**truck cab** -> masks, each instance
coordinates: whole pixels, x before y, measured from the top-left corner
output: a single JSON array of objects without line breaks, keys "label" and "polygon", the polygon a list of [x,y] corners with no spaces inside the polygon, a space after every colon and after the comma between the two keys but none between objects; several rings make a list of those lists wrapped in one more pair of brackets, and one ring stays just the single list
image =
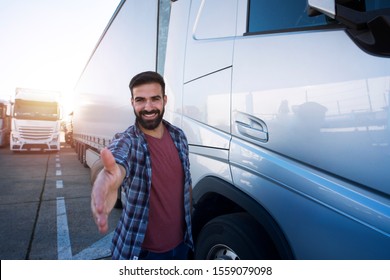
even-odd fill
[{"label": "truck cab", "polygon": [[10,135],[11,125],[11,114],[10,116],[11,108],[11,103],[8,101],[4,100],[0,100],[0,147],[3,147],[8,144]]},{"label": "truck cab", "polygon": [[195,205],[194,226],[197,243],[195,257],[201,259],[235,259],[286,258],[309,259],[388,259],[390,255],[390,174],[387,169],[390,164],[389,102],[390,94],[390,54],[389,1],[368,0],[364,1],[246,0],[180,0],[172,2],[164,77],[168,86],[170,120],[184,129],[188,138]]},{"label": "truck cab", "polygon": [[10,140],[10,149],[13,151],[27,151],[31,150],[52,151],[60,151],[60,125],[61,113],[59,101],[59,93],[56,92],[17,88],[16,90],[15,99],[13,106],[13,111],[12,128]]}]

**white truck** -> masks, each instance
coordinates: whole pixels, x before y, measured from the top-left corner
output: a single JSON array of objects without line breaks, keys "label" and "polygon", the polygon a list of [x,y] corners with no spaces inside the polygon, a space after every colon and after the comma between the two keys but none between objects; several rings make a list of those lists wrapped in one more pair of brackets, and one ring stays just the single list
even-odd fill
[{"label": "white truck", "polygon": [[166,81],[168,101],[165,118],[185,130],[189,142],[194,204],[193,226],[196,245],[194,257],[200,259],[390,259],[390,119],[389,110],[390,88],[390,2],[377,0],[272,0],[179,0],[175,1],[155,0],[121,2],[85,68],[76,89],[79,94],[79,106],[74,113],[74,137],[80,160],[89,165],[97,159],[99,149],[108,144],[115,133],[134,123],[128,84],[133,75],[144,70],[155,70],[163,74]]},{"label": "white truck", "polygon": [[11,125],[11,118],[10,114],[11,110],[11,104],[9,101],[0,99],[0,147],[3,147],[8,144],[10,135]]},{"label": "white truck", "polygon": [[13,151],[32,151],[36,150],[47,151],[60,151],[60,124],[61,116],[60,93],[56,91],[51,91],[22,88],[16,88],[15,95],[15,100],[13,106],[13,111],[12,126],[10,140],[10,149]]}]

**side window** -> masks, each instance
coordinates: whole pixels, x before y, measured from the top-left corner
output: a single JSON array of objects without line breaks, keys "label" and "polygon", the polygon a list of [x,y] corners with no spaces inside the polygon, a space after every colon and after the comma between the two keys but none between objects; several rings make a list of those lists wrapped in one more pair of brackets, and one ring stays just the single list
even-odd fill
[{"label": "side window", "polygon": [[197,40],[230,37],[235,35],[236,19],[236,14],[237,0],[203,0],[200,7],[197,17],[194,30],[194,36]]},{"label": "side window", "polygon": [[249,12],[248,31],[249,33],[258,32],[266,32],[287,31],[293,29],[295,29],[318,26],[328,24],[327,18],[323,15],[311,17],[307,16],[307,0],[271,0],[273,1],[265,0],[249,0]]}]

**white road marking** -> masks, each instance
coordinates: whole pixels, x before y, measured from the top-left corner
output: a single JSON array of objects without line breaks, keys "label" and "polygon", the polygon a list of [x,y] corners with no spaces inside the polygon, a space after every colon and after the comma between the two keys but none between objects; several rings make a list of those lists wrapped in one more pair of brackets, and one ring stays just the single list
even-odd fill
[{"label": "white road marking", "polygon": [[111,232],[101,239],[93,244],[89,247],[78,253],[77,255],[73,256],[74,261],[75,260],[94,260],[98,259],[107,258],[111,256],[111,252],[110,248],[111,242],[114,232]]},{"label": "white road marking", "polygon": [[72,259],[72,253],[70,241],[68,225],[67,218],[65,203],[65,201],[63,197],[57,197],[57,244],[58,258],[59,260],[63,260]]},{"label": "white road marking", "polygon": [[[111,257],[111,252],[110,248],[111,242],[114,232],[112,232],[96,242],[89,247],[80,252],[76,255],[72,257],[72,249],[71,247],[69,231],[64,197],[57,197],[57,242],[58,260],[68,260],[72,259],[77,260],[93,260],[107,258]],[[59,189],[63,188],[64,186],[63,180],[56,180],[56,188]],[[56,168],[61,168],[60,161],[58,153],[56,156]],[[61,176],[62,174],[61,169],[56,169],[56,176]]]},{"label": "white road marking", "polygon": [[56,180],[56,187],[57,189],[62,188],[63,188],[63,180]]}]

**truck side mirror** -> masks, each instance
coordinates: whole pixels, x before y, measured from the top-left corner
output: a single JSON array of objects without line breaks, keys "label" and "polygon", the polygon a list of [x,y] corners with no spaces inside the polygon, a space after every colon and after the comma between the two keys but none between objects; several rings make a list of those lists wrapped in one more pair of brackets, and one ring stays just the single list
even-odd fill
[{"label": "truck side mirror", "polygon": [[360,7],[360,1],[330,0],[308,0],[309,11],[309,15],[314,15],[320,13],[326,14],[326,15],[335,19],[346,26],[348,35],[354,40],[356,44],[366,51],[372,54],[377,55],[390,57],[390,6],[385,7],[385,4],[380,5],[377,9],[370,11],[363,11],[359,9],[354,9],[353,6]]},{"label": "truck side mirror", "polygon": [[335,1],[333,0],[308,0],[309,14],[311,16],[317,15],[322,13],[334,19],[336,14],[335,5]]}]

